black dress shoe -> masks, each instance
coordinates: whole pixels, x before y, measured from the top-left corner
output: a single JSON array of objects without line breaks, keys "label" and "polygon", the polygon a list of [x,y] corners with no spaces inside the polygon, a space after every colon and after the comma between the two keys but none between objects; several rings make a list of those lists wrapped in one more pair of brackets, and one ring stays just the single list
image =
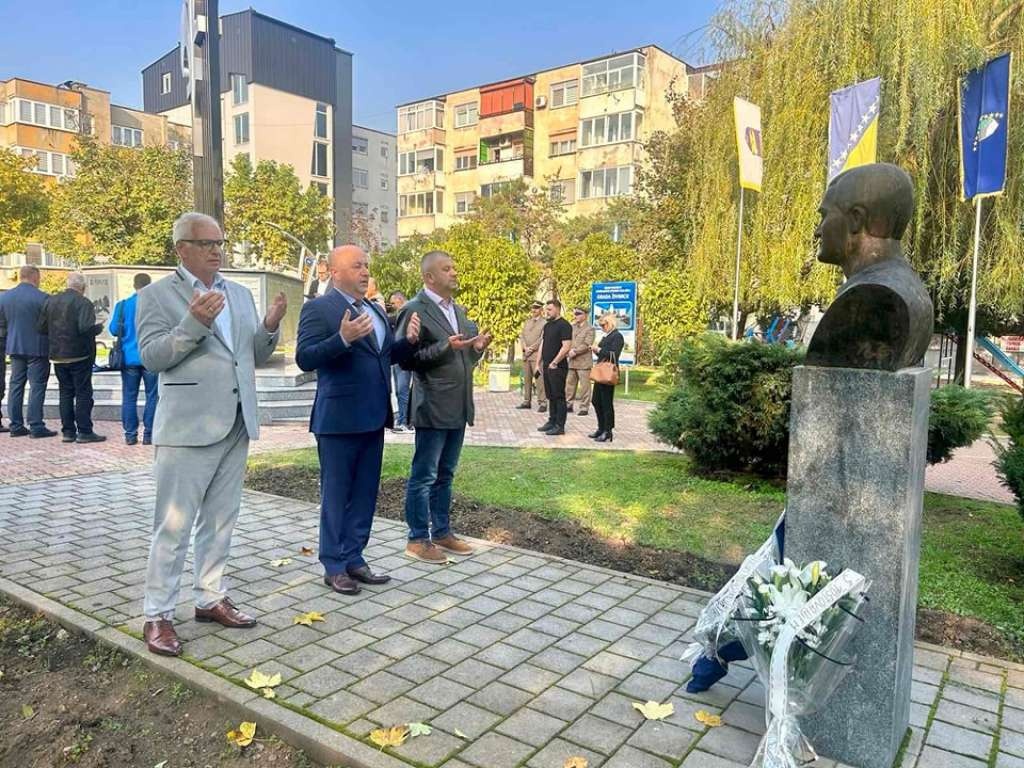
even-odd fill
[{"label": "black dress shoe", "polygon": [[126,445],[136,445],[138,442],[138,437],[134,435],[130,436],[126,436],[125,441]]},{"label": "black dress shoe", "polygon": [[547,412],[548,409],[546,404],[541,404],[538,408],[538,413],[543,413]]},{"label": "black dress shoe", "polygon": [[76,442],[77,433],[62,433],[62,443],[72,443]]},{"label": "black dress shoe", "polygon": [[537,432],[546,432],[555,426],[552,422],[548,422],[537,428]]},{"label": "black dress shoe", "polygon": [[92,432],[88,433],[79,433],[75,442],[79,444],[93,443],[97,443],[106,441],[106,437]]},{"label": "black dress shoe", "polygon": [[604,434],[604,430],[599,429],[598,430],[588,435],[589,439],[596,439],[600,437]]},{"label": "black dress shoe", "polygon": [[144,435],[142,442],[143,445],[152,445],[152,437],[148,435]]},{"label": "black dress shoe", "polygon": [[567,413],[571,413],[575,410],[573,404],[568,404],[567,407]]},{"label": "black dress shoe", "polygon": [[24,427],[19,427],[10,429],[10,437],[14,438],[17,437],[22,437],[30,434],[30,430]]},{"label": "black dress shoe", "polygon": [[357,568],[348,570],[348,575],[353,579],[364,584],[373,585],[381,585],[387,583],[392,579],[388,574],[376,574],[372,572],[368,565]]},{"label": "black dress shoe", "polygon": [[46,438],[53,437],[57,435],[56,431],[44,428],[36,431],[30,431],[29,435],[31,439],[32,438]]},{"label": "black dress shoe", "polygon": [[543,433],[549,436],[557,436],[566,434],[564,428],[555,426]]},{"label": "black dress shoe", "polygon": [[530,410],[533,406],[529,403],[521,403],[520,405],[516,406],[516,409],[521,409]]},{"label": "black dress shoe", "polygon": [[2,422],[0,422],[0,433],[6,433],[10,431],[9,427],[4,426]]},{"label": "black dress shoe", "polygon": [[596,439],[597,442],[613,442],[613,433],[609,430],[597,438]]},{"label": "black dress shoe", "polygon": [[360,593],[361,589],[358,583],[345,573],[331,575],[325,575],[324,580],[325,585],[329,586],[334,591],[342,594],[353,595]]}]

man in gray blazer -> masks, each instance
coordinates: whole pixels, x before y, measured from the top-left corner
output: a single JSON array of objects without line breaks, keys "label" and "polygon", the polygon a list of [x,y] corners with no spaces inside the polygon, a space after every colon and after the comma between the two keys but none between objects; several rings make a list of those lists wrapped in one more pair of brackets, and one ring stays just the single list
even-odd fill
[{"label": "man in gray blazer", "polygon": [[259,436],[255,368],[269,358],[277,344],[279,324],[287,309],[284,294],[277,294],[261,323],[250,291],[220,276],[223,234],[216,220],[193,211],[180,217],[173,225],[173,241],[180,263],[174,273],[139,291],[136,324],[142,366],[159,374],[159,399],[154,424],[156,499],[153,535],[149,555],[144,602],[144,637],[151,653],[178,656],[182,650],[172,622],[190,536],[195,525],[194,566],[195,619],[234,628],[255,626],[255,619],[239,611],[223,591],[222,578],[239,509],[249,441]]},{"label": "man in gray blazer", "polygon": [[415,428],[415,447],[405,501],[405,514],[409,529],[406,556],[432,564],[444,564],[447,560],[446,552],[461,555],[472,554],[472,548],[453,534],[449,522],[453,478],[463,443],[466,426],[474,422],[473,370],[491,342],[489,333],[479,333],[476,325],[467,317],[465,309],[452,300],[459,283],[452,258],[444,251],[431,251],[424,255],[420,266],[425,288],[402,308],[398,321],[401,334],[414,315],[420,318],[419,346],[402,366],[414,371],[409,419]]}]

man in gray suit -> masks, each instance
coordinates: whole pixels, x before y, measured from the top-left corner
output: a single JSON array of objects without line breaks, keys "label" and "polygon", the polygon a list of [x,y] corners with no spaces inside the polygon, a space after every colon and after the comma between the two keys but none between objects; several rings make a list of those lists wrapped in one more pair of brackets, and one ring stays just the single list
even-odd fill
[{"label": "man in gray suit", "polygon": [[159,399],[154,424],[156,499],[153,536],[149,555],[144,602],[144,637],[151,653],[178,656],[182,649],[172,623],[189,537],[195,524],[194,591],[196,620],[235,628],[255,626],[255,619],[237,610],[221,586],[233,529],[238,514],[249,441],[258,437],[255,367],[267,361],[277,344],[279,324],[287,309],[284,294],[277,294],[261,323],[250,291],[220,276],[223,234],[216,220],[193,211],[180,217],[173,225],[174,246],[181,262],[175,272],[139,292],[136,322],[142,366],[159,374]]},{"label": "man in gray suit", "polygon": [[415,428],[415,447],[405,501],[405,514],[409,529],[406,556],[432,564],[444,564],[447,560],[446,552],[461,555],[472,554],[472,548],[453,534],[449,522],[453,478],[461,450],[467,424],[472,426],[474,419],[472,371],[492,340],[488,333],[479,333],[476,324],[467,318],[465,308],[452,301],[458,286],[456,269],[450,256],[442,251],[430,251],[423,258],[420,266],[425,288],[402,308],[397,322],[401,334],[414,316],[420,317],[419,346],[402,366],[414,371],[409,419]]}]

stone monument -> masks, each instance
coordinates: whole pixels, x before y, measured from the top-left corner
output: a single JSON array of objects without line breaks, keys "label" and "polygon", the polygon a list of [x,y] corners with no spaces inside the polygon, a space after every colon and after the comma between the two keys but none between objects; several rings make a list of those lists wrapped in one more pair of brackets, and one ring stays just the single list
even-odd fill
[{"label": "stone monument", "polygon": [[832,569],[851,567],[871,580],[866,620],[850,647],[858,662],[821,712],[803,719],[806,734],[820,754],[858,768],[890,768],[908,729],[930,386],[929,372],[921,366],[933,329],[933,308],[925,287],[902,255],[900,241],[914,210],[913,188],[906,173],[893,165],[873,164],[851,169],[832,180],[820,208],[822,220],[815,234],[820,244],[818,260],[842,267],[846,280],[812,337],[805,364],[794,371],[787,497],[786,555],[795,561],[826,560]]}]

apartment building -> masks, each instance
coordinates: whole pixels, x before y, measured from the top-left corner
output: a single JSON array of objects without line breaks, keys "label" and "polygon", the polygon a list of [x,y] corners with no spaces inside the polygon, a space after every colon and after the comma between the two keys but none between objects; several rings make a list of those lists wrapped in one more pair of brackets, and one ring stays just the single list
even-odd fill
[{"label": "apartment building", "polygon": [[367,249],[378,247],[385,248],[397,242],[396,135],[353,124],[352,129],[352,188],[353,224],[352,239]]},{"label": "apartment building", "polygon": [[146,146],[178,146],[189,144],[191,131],[190,126],[177,124],[164,116],[112,104],[109,92],[71,81],[56,85],[44,84],[21,78],[0,81],[0,147],[12,149],[36,160],[33,171],[55,180],[74,174],[74,165],[70,156],[79,135],[90,135],[102,143],[135,148]]},{"label": "apartment building", "polygon": [[671,129],[675,124],[667,96],[671,87],[700,99],[712,67],[694,68],[658,47],[651,45],[398,106],[398,239],[452,225],[472,209],[476,198],[490,196],[519,177],[561,199],[569,216],[584,215],[600,211],[612,197],[630,194],[643,143],[654,131]]},{"label": "apartment building", "polygon": [[[352,206],[352,54],[337,47],[335,41],[249,9],[220,17],[220,77],[224,163],[227,168],[239,153],[247,153],[254,164],[265,159],[292,166],[304,189],[311,184],[332,198],[337,242],[348,237]],[[191,123],[191,109],[176,47],[142,70],[145,110],[162,114],[176,121]]]}]

